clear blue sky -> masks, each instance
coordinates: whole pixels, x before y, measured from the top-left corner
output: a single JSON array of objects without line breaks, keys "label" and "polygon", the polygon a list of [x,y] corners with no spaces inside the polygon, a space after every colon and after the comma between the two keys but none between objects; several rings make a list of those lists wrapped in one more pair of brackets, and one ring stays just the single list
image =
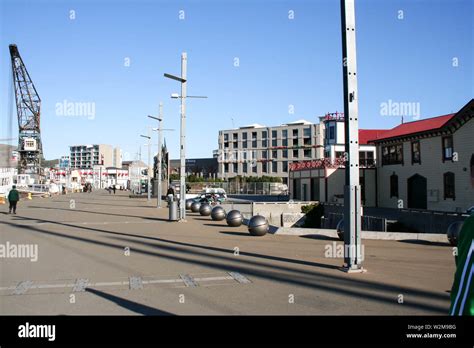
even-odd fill
[{"label": "clear blue sky", "polygon": [[[51,159],[68,153],[68,146],[74,144],[106,143],[122,147],[126,159],[131,159],[145,141],[139,137],[151,123],[146,114],[157,113],[159,100],[164,102],[165,128],[177,129],[165,135],[173,159],[179,156],[179,101],[168,98],[172,92],[179,92],[179,83],[163,78],[163,72],[180,75],[180,53],[188,52],[188,95],[208,95],[208,99],[189,99],[187,105],[188,157],[210,157],[217,146],[218,130],[254,123],[275,125],[299,119],[317,122],[317,116],[343,109],[342,86],[340,12],[338,0],[275,1],[267,0],[251,1],[50,1],[0,0],[0,71],[1,75],[0,98],[1,138],[8,138],[9,103],[11,72],[8,44],[16,43],[42,99],[42,135],[45,157]],[[473,0],[356,0],[360,123],[361,128],[388,128],[400,123],[400,118],[380,115],[380,104],[389,100],[420,103],[422,118],[458,111],[474,95],[473,48]],[[96,103],[95,119],[57,115],[55,105],[64,101]],[[13,122],[13,137],[17,136],[16,111]],[[185,19],[180,21],[179,10],[185,10]],[[288,114],[289,105],[294,105],[295,114]],[[70,20],[70,10],[75,10],[76,19]],[[290,10],[294,10],[294,20],[287,18]],[[459,66],[453,67],[453,57],[458,58]],[[130,60],[130,67],[123,66],[127,56]],[[233,66],[236,56],[241,66]],[[398,19],[400,9],[404,18]]]}]

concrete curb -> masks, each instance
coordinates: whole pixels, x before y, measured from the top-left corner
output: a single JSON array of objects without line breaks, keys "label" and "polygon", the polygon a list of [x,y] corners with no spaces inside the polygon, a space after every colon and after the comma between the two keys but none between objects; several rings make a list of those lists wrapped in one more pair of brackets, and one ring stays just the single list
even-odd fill
[{"label": "concrete curb", "polygon": [[[414,240],[445,243],[449,245],[446,234],[417,233],[392,232],[361,231],[361,239],[374,240]],[[270,233],[278,235],[292,235],[296,236],[313,235],[325,236],[339,239],[336,230],[326,229],[298,228],[292,228],[276,227],[272,233],[272,228],[270,229]]]}]

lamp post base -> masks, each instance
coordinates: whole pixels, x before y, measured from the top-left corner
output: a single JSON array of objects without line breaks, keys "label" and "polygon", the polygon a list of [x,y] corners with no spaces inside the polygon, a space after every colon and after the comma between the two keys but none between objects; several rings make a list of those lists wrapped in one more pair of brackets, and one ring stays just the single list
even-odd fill
[{"label": "lamp post base", "polygon": [[343,266],[338,269],[346,273],[366,273],[367,271],[368,270],[362,267],[358,268],[351,268],[344,264]]}]

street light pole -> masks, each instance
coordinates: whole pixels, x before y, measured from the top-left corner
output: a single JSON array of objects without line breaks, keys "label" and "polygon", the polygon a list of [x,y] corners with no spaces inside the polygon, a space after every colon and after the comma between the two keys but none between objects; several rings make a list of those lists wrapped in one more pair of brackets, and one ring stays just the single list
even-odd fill
[{"label": "street light pole", "polygon": [[180,136],[180,221],[185,221],[186,214],[185,203],[186,188],[185,175],[185,149],[186,138],[185,134],[186,122],[185,102],[186,98],[208,98],[204,96],[187,96],[187,53],[183,52],[181,56],[181,77],[165,73],[164,77],[172,79],[181,82],[181,95],[175,94],[170,95],[173,98],[181,98],[181,108],[180,113],[181,113]]},{"label": "street light pole", "polygon": [[151,143],[150,128],[148,128],[148,134],[147,136],[143,135],[140,136],[148,139],[148,156],[147,175],[147,200],[150,201],[151,199],[151,194],[150,190],[151,182],[150,171],[150,167],[151,147]]},{"label": "street light pole", "polygon": [[163,109],[163,104],[161,101],[159,104],[159,115],[158,119],[159,123],[158,130],[158,144],[157,163],[157,167],[158,171],[157,175],[158,179],[157,200],[157,208],[161,208],[162,186],[162,152],[161,148],[162,140],[162,131]]},{"label": "street light pole", "polygon": [[355,11],[355,0],[341,0],[341,20],[343,63],[344,104],[345,126],[345,150],[346,154],[345,169],[344,212],[344,263],[343,270],[347,272],[364,272],[362,265],[363,255],[361,255],[362,250],[361,243],[361,189],[359,179],[359,170],[358,101],[357,71],[356,56]]}]

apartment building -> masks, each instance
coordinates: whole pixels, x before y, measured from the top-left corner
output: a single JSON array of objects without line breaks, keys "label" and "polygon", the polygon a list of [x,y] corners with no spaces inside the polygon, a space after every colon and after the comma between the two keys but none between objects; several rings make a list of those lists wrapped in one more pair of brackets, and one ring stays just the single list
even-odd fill
[{"label": "apartment building", "polygon": [[237,129],[223,130],[219,131],[217,158],[218,158],[218,178],[228,179],[238,176],[274,176],[282,178],[284,183],[288,184],[289,163],[306,159],[322,158],[324,154],[323,141],[323,133],[319,125],[303,120],[299,120],[278,126],[268,127],[257,124],[241,127]]},{"label": "apartment building", "polygon": [[113,148],[111,145],[99,144],[93,145],[76,145],[70,146],[70,167],[74,169],[92,169],[94,165],[102,165],[106,167],[110,167],[114,166],[113,155]]}]

